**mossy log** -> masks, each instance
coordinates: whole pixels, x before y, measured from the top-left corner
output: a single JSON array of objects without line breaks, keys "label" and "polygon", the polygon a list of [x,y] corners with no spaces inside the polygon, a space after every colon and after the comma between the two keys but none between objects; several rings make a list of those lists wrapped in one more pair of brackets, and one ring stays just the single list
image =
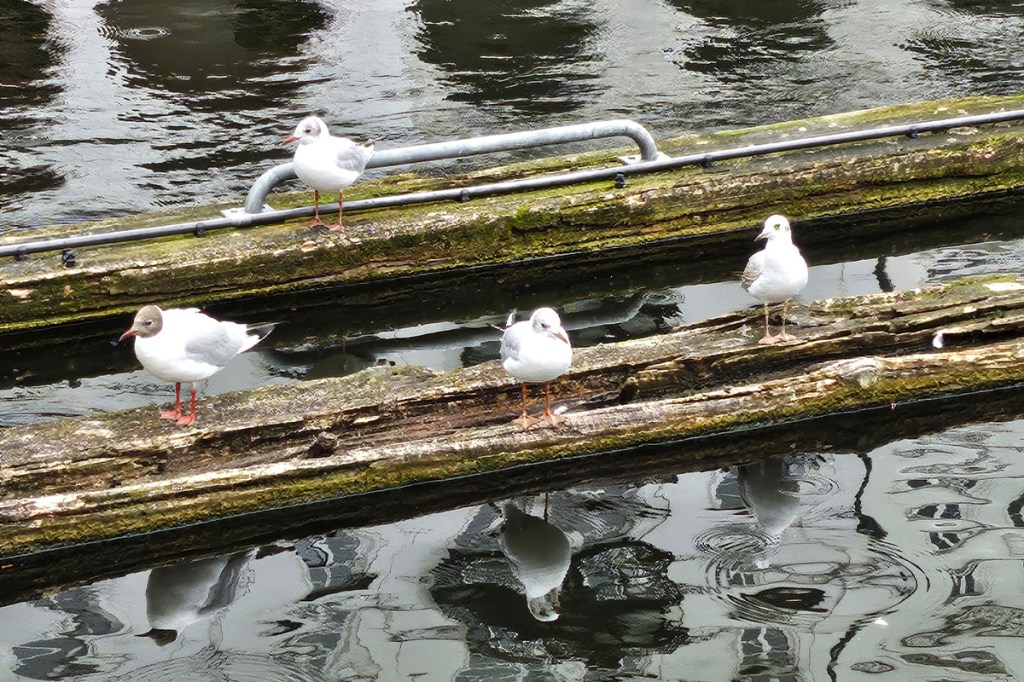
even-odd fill
[{"label": "mossy log", "polygon": [[557,404],[568,408],[559,427],[539,426],[524,431],[508,422],[517,412],[519,390],[495,361],[441,375],[418,368],[374,368],[352,376],[223,395],[201,410],[197,428],[182,429],[157,420],[156,407],[65,420],[0,431],[0,556],[163,529],[365,493],[402,496],[406,486],[583,457],[621,458],[629,448],[684,441],[851,411],[996,388],[1024,380],[1024,284],[1012,277],[962,281],[925,291],[830,300],[799,307],[792,315],[797,341],[770,347],[758,346],[759,314],[735,314],[655,337],[579,349],[572,368],[557,384]]},{"label": "mossy log", "polygon": [[[330,287],[381,286],[374,294],[376,305],[386,304],[430,278],[479,276],[480,269],[554,258],[598,258],[628,249],[652,253],[667,244],[687,239],[694,259],[706,247],[744,241],[769,212],[783,212],[803,223],[811,219],[989,195],[1024,189],[1024,123],[1005,123],[904,138],[873,141],[724,162],[707,169],[693,167],[630,178],[623,189],[601,182],[473,200],[467,203],[428,204],[347,215],[349,239],[295,220],[283,225],[213,232],[202,238],[184,237],[80,249],[76,267],[64,267],[53,253],[0,263],[0,334],[128,315],[146,303],[166,306],[204,305],[274,294],[296,294]],[[1024,96],[938,101],[864,111],[702,136],[689,136],[660,144],[664,152],[679,154],[836,132],[1024,107]],[[613,164],[615,153],[589,153],[545,159],[442,180],[404,174],[358,184],[345,194],[349,200]],[[32,231],[33,240],[213,217],[217,206]],[[282,208],[310,203],[307,191],[280,196],[273,202]],[[825,238],[826,221],[819,222],[813,231],[800,233],[803,243]],[[5,245],[26,239],[25,232],[0,236]]]}]

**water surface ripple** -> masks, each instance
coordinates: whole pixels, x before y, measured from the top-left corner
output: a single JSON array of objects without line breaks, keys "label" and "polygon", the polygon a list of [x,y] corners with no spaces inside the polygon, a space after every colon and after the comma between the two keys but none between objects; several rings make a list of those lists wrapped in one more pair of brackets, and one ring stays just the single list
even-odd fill
[{"label": "water surface ripple", "polygon": [[259,0],[198,0],[186,4],[141,0],[126,2],[71,1],[51,4],[15,3],[0,11],[6,29],[0,78],[6,100],[0,110],[0,230],[29,229],[50,223],[70,223],[166,207],[217,202],[241,204],[245,191],[264,169],[289,157],[279,143],[304,114],[319,113],[340,133],[376,139],[382,147],[625,116],[643,122],[659,138],[926,99],[1019,92],[1024,61],[1019,50],[1024,21],[1014,3],[833,1],[763,3],[672,0],[521,2],[486,0],[308,0],[282,4]]},{"label": "water surface ripple", "polygon": [[[851,679],[859,671],[884,679],[1013,680],[1024,674],[1018,639],[1024,632],[1022,498],[1024,420],[955,427],[935,434],[898,440],[861,454],[786,454],[732,467],[665,478],[579,486],[423,516],[379,526],[346,529],[215,557],[175,563],[1,607],[0,660],[19,679],[268,679],[563,679]],[[527,607],[539,584],[556,617]],[[515,527],[505,526],[508,507],[515,507]]]}]

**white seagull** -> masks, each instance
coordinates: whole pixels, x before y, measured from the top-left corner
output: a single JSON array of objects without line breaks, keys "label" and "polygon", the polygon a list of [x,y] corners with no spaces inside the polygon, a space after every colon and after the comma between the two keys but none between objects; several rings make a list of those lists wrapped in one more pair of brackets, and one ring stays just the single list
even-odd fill
[{"label": "white seagull", "polygon": [[513,421],[525,429],[540,420],[526,415],[527,383],[543,382],[545,386],[545,406],[544,417],[554,426],[560,419],[550,411],[549,383],[563,374],[571,366],[572,350],[568,337],[562,326],[558,315],[553,309],[544,307],[534,311],[528,320],[512,324],[514,313],[509,317],[509,324],[504,331],[501,344],[500,355],[503,367],[512,376],[522,382],[522,415]]},{"label": "white seagull", "polygon": [[[172,309],[164,311],[154,305],[147,305],[140,309],[134,319],[132,327],[121,336],[119,341],[135,336],[134,352],[144,368],[160,379],[175,383],[175,400],[174,411],[161,411],[160,418],[173,420],[180,425],[192,425],[196,417],[196,382],[208,378],[223,368],[236,355],[251,348],[268,335],[275,325],[271,323],[249,326],[237,323],[216,320],[195,309]],[[191,383],[191,413],[183,416],[180,395],[182,381]]]},{"label": "white seagull", "polygon": [[[772,344],[782,341],[789,341],[795,338],[785,332],[786,305],[789,299],[799,294],[806,286],[808,279],[808,267],[798,248],[793,244],[789,221],[783,215],[772,215],[765,221],[763,230],[754,240],[766,239],[765,248],[751,256],[741,277],[741,286],[753,296],[764,303],[766,333],[758,342],[762,344]],[[769,304],[782,302],[782,328],[779,336],[772,336],[769,332]]]},{"label": "white seagull", "polygon": [[311,115],[300,122],[291,136],[284,140],[283,144],[298,141],[294,157],[294,170],[299,179],[314,189],[315,215],[309,226],[325,225],[319,215],[319,192],[338,192],[338,223],[328,229],[344,232],[342,217],[343,190],[355,182],[362,174],[373,153],[374,144],[360,145],[347,138],[331,136],[324,120]]}]

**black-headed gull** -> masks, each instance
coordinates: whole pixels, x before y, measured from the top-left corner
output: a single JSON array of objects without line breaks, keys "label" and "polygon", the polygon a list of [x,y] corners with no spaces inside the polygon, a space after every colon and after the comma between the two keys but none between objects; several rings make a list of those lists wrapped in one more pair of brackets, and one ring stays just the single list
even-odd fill
[{"label": "black-headed gull", "polygon": [[522,415],[513,421],[525,429],[540,420],[528,416],[526,412],[527,390],[526,384],[543,382],[545,386],[545,404],[544,417],[554,426],[560,419],[550,411],[549,383],[563,374],[571,366],[572,352],[570,342],[557,313],[553,309],[544,307],[534,311],[528,320],[512,324],[514,313],[510,316],[508,325],[503,334],[500,351],[503,368],[512,376],[522,382]]},{"label": "black-headed gull", "polygon": [[[160,418],[173,420],[180,425],[192,425],[196,417],[196,382],[208,378],[223,368],[236,355],[251,348],[268,335],[275,325],[271,323],[249,326],[233,322],[219,321],[195,309],[170,309],[165,311],[154,305],[147,305],[140,309],[134,319],[132,327],[121,336],[119,341],[135,336],[134,352],[144,368],[160,379],[175,383],[175,400],[174,411],[161,411]],[[183,416],[180,395],[182,382],[191,383],[191,413]]]},{"label": "black-headed gull", "polygon": [[315,215],[309,226],[325,225],[319,215],[319,192],[337,192],[339,208],[337,224],[328,228],[344,232],[342,217],[343,190],[352,184],[362,175],[373,152],[374,144],[360,145],[347,138],[332,136],[323,120],[313,115],[302,120],[284,143],[298,142],[294,157],[294,170],[299,179],[314,189]]},{"label": "black-headed gull", "polygon": [[[795,338],[785,332],[785,318],[787,301],[803,290],[808,280],[808,267],[798,248],[793,244],[789,221],[783,215],[772,215],[766,220],[762,231],[754,240],[766,239],[765,248],[751,256],[741,277],[741,286],[753,296],[764,303],[765,317],[765,336],[758,341],[762,344],[773,344],[780,341],[789,341]],[[769,334],[769,303],[783,303],[781,332],[777,337]]]}]

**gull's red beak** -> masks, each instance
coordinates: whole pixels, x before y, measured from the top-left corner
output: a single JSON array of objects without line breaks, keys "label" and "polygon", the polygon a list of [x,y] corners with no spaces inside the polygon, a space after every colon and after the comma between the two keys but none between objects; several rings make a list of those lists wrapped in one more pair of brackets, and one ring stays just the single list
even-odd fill
[{"label": "gull's red beak", "polygon": [[119,339],[118,338],[118,343],[122,342],[127,338],[136,336],[137,333],[135,329],[129,329],[121,335]]},{"label": "gull's red beak", "polygon": [[770,233],[768,227],[765,227],[759,235],[755,237],[755,241],[761,240],[763,239],[767,239]]},{"label": "gull's red beak", "polygon": [[296,135],[292,135],[287,138],[280,143],[283,144],[281,145],[290,143],[298,140],[299,139]]}]

